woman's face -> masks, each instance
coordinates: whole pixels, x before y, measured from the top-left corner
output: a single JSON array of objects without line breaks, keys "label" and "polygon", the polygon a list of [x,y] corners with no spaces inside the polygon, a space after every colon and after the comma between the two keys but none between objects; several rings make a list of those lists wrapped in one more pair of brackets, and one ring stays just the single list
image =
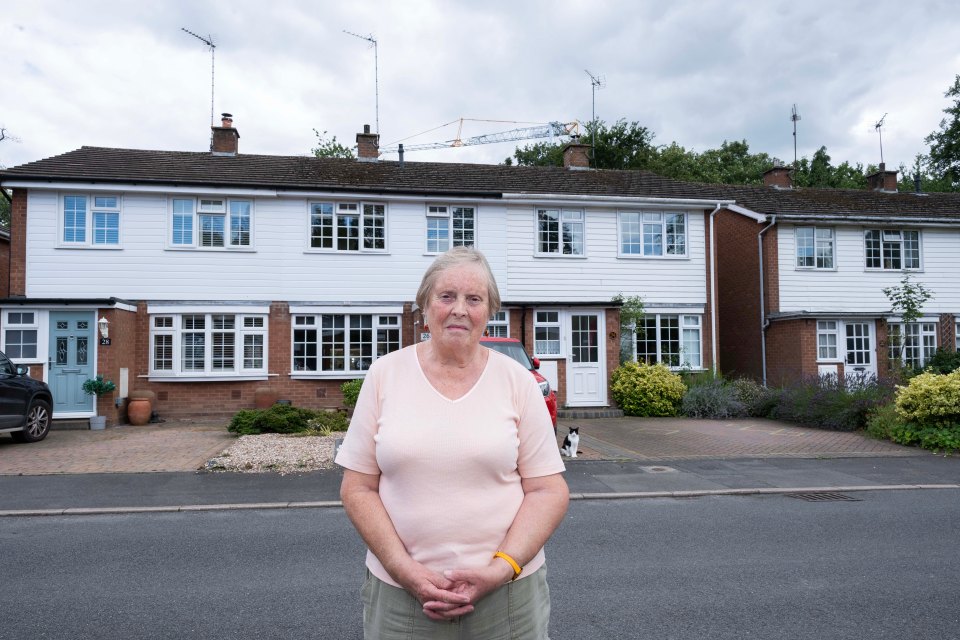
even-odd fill
[{"label": "woman's face", "polygon": [[465,264],[441,271],[430,293],[425,314],[432,340],[437,340],[439,345],[453,349],[477,345],[482,336],[489,318],[488,284],[485,272],[479,265]]}]

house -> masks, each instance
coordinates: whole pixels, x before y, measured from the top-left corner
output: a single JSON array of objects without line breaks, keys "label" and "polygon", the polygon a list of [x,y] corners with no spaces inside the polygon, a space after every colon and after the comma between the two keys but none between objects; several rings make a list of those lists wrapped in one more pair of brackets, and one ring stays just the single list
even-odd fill
[{"label": "house", "polygon": [[[679,183],[647,172],[588,170],[585,144],[568,144],[563,168],[381,161],[376,133],[358,133],[358,159],[247,155],[239,152],[239,133],[226,113],[207,153],[85,147],[0,172],[0,186],[12,189],[10,294],[0,300],[0,348],[54,388],[54,418],[106,415],[110,424],[124,419],[123,401],[134,388],[155,391],[157,411],[164,417],[230,413],[254,406],[258,389],[313,409],[340,406],[342,382],[361,376],[378,356],[429,337],[413,300],[422,273],[436,255],[455,245],[475,245],[487,255],[500,286],[504,309],[490,320],[489,333],[520,338],[567,408],[609,408],[608,379],[618,360],[621,343],[617,295],[642,296],[647,312],[641,327],[622,342],[630,356],[693,370],[712,368],[717,360],[716,326],[709,231],[714,214],[733,202],[717,197],[717,187]],[[97,403],[79,391],[83,381],[97,372],[117,382],[118,393]]]},{"label": "house", "polygon": [[[750,376],[772,385],[828,374],[887,375],[893,357],[913,366],[923,366],[939,346],[956,350],[960,315],[960,194],[897,193],[896,171],[880,170],[869,177],[870,191],[793,188],[788,167],[776,167],[765,173],[763,187],[731,187],[726,195],[737,202],[716,216],[720,367],[725,374]],[[905,324],[893,312],[883,289],[899,285],[906,273],[934,295],[923,307],[920,322]]]}]

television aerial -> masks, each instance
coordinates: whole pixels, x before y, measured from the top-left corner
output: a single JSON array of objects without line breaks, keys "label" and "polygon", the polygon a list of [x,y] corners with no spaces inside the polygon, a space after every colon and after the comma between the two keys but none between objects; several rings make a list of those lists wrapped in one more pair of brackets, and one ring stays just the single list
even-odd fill
[{"label": "television aerial", "polygon": [[216,45],[210,35],[206,37],[201,36],[185,28],[181,28],[181,30],[204,43],[209,49],[211,53],[211,127],[213,127],[215,123],[214,116],[214,102],[215,54]]}]

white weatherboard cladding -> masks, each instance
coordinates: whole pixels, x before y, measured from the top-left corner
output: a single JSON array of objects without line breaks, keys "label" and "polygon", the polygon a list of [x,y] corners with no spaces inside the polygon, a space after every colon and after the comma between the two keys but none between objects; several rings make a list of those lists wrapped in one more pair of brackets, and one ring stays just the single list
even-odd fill
[{"label": "white weatherboard cladding", "polygon": [[[798,270],[795,266],[795,226],[780,224],[778,228],[778,258],[780,289],[780,311],[843,312],[878,312],[890,309],[890,302],[882,292],[882,288],[899,285],[904,275],[903,271],[879,271],[865,269],[864,244],[864,230],[868,227],[834,227],[836,270]],[[921,283],[934,295],[922,308],[927,314],[956,313],[960,308],[960,262],[956,259],[960,248],[960,229],[938,228],[921,229],[921,271],[911,271],[913,281]]]},{"label": "white weatherboard cladding", "polygon": [[[558,302],[607,301],[618,294],[641,296],[646,304],[707,304],[707,283],[705,261],[706,238],[703,212],[696,210],[687,211],[687,226],[688,257],[684,258],[618,258],[618,213],[616,209],[585,209],[585,257],[535,257],[536,240],[535,207],[510,206],[507,224],[509,270],[506,288],[511,299],[554,300]],[[653,207],[640,210],[659,211]]]},{"label": "white weatherboard cladding", "polygon": [[[252,250],[188,250],[167,248],[169,198],[165,196],[122,192],[121,249],[57,248],[59,193],[31,189],[28,201],[27,259],[27,295],[31,297],[117,297],[136,300],[280,300],[330,302],[413,301],[422,275],[435,256],[425,254],[425,204],[421,202],[391,202],[387,204],[387,253],[337,253],[313,251],[309,247],[309,203],[320,199],[253,198],[254,222]],[[477,235],[479,247],[486,253],[499,283],[506,281],[505,207],[477,205]],[[360,201],[344,196],[343,201]]]}]

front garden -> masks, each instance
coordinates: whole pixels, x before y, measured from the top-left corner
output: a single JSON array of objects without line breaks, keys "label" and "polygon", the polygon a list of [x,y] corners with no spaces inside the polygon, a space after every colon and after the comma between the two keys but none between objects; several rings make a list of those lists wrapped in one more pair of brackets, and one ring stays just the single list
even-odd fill
[{"label": "front garden", "polygon": [[810,380],[779,388],[767,388],[750,379],[727,380],[708,373],[693,374],[672,372],[667,366],[628,362],[615,370],[611,378],[611,396],[628,416],[684,416],[696,418],[726,419],[742,417],[772,418],[818,428],[841,431],[865,430],[870,435],[904,445],[917,446],[943,453],[960,452],[960,355],[942,352],[924,372],[900,372],[901,384],[882,381],[873,376],[846,379],[833,377]]}]

